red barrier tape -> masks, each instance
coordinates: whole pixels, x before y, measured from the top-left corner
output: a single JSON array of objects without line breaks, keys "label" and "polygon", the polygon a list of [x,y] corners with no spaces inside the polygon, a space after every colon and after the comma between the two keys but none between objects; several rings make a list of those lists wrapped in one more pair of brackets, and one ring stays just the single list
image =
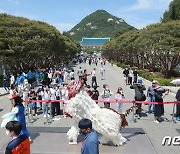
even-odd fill
[{"label": "red barrier tape", "polygon": [[[105,103],[103,102],[107,103],[105,102],[112,103],[123,103],[124,104],[129,103],[133,103],[134,102],[140,104],[174,104],[174,102],[153,102],[139,101],[125,100],[118,100],[120,101],[112,100],[107,101],[103,100],[93,100],[96,102]],[[66,102],[63,100],[25,100],[23,101],[28,103],[35,102],[43,102],[47,103],[58,102]],[[180,104],[180,101],[177,101],[176,104]]]}]

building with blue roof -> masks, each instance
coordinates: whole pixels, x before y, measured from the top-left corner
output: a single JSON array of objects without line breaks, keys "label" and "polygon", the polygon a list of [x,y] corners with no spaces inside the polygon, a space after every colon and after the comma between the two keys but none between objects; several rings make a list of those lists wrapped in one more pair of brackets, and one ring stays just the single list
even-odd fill
[{"label": "building with blue roof", "polygon": [[82,38],[82,41],[79,42],[81,46],[81,47],[85,49],[86,48],[100,48],[106,43],[110,41],[110,38],[108,37],[106,38]]}]

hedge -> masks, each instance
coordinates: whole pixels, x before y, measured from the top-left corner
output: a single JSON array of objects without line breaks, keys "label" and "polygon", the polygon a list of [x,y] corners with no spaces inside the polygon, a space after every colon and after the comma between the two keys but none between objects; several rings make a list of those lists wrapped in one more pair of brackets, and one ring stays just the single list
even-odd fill
[{"label": "hedge", "polygon": [[[171,81],[175,79],[175,78],[166,79],[162,78],[157,78],[159,77],[155,76],[144,70],[138,70],[137,73],[138,71],[138,75],[150,81],[157,80],[160,84],[162,86],[172,86],[174,85],[170,83]],[[124,64],[118,62],[114,62],[114,64],[118,65],[116,66],[123,68],[121,69],[125,69],[127,66]]]}]

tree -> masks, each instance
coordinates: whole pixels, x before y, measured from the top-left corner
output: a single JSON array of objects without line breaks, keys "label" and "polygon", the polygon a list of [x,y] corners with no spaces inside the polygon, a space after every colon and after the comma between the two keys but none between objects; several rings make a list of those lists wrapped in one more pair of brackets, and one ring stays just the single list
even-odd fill
[{"label": "tree", "polygon": [[144,68],[146,67],[150,71],[154,71],[158,68],[166,78],[170,76],[172,71],[180,62],[180,30],[179,32],[180,26],[180,21],[176,20],[178,21],[173,21],[165,23],[155,24],[148,26],[145,28],[141,30],[131,31],[124,34],[112,40],[103,46],[103,50],[104,54],[107,58],[112,57],[117,61],[123,63],[127,65],[136,66],[140,68]]},{"label": "tree", "polygon": [[25,18],[19,17],[15,17],[10,15],[4,14],[0,14],[0,34],[1,32],[0,39],[0,57],[3,62],[9,66],[13,70],[17,72],[23,70],[39,68],[43,68],[58,64],[69,59],[71,57],[76,53],[80,51],[80,46],[71,40],[67,37],[63,35],[55,28],[43,22],[29,20]]},{"label": "tree", "polygon": [[180,0],[174,0],[170,3],[169,8],[169,10],[164,12],[163,17],[161,20],[163,21],[161,22],[167,22],[173,20],[180,20]]}]

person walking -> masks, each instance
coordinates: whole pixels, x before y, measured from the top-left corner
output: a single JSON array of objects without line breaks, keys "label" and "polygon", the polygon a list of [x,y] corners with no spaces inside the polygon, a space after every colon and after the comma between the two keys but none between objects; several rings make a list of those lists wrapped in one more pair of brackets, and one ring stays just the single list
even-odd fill
[{"label": "person walking", "polygon": [[84,139],[82,143],[81,154],[99,154],[99,143],[98,136],[96,131],[92,129],[92,121],[88,119],[81,119],[79,122],[78,126],[80,129],[80,134],[84,136]]},{"label": "person walking", "polygon": [[[146,97],[144,93],[144,89],[145,91],[146,89],[142,82],[142,81],[141,77],[139,80],[138,78],[138,83],[134,83],[134,84],[130,86],[130,88],[135,90],[135,101],[145,101],[146,99]],[[141,117],[141,111],[142,109],[141,108],[142,104],[140,103],[136,103],[136,106],[139,108],[136,110],[135,117],[138,117],[139,120]]]},{"label": "person walking", "polygon": [[74,69],[72,69],[70,73],[70,80],[75,80]]},{"label": "person walking", "polygon": [[94,68],[91,74],[92,74],[92,87],[94,86],[94,82],[96,87],[97,86],[96,75],[96,68]]},{"label": "person walking", "polygon": [[89,57],[89,65],[91,65],[92,61],[91,57],[90,59]]},{"label": "person walking", "polygon": [[128,85],[132,85],[133,74],[133,70],[131,69],[129,69],[128,80]]},{"label": "person walking", "polygon": [[7,74],[8,73],[4,73],[3,78],[3,86],[7,93],[8,92],[9,92],[10,89],[9,88],[8,84],[9,78]]},{"label": "person walking", "polygon": [[103,85],[104,90],[103,91],[101,94],[102,98],[105,102],[104,103],[104,107],[106,108],[110,108],[110,104],[109,100],[110,102],[110,97],[112,94],[112,93],[109,89],[108,85]]},{"label": "person walking", "polygon": [[138,74],[136,69],[133,71],[134,79],[133,83],[137,83]]},{"label": "person walking", "polygon": [[102,66],[101,68],[100,66],[100,76],[101,80],[104,80],[104,77],[105,71]]},{"label": "person walking", "polygon": [[80,66],[79,69],[77,73],[77,74],[80,80],[81,77],[82,79],[83,71],[81,67]]},{"label": "person walking", "polygon": [[87,83],[87,77],[91,74],[88,74],[86,69],[85,69],[83,74],[82,75],[82,79],[86,87],[87,85],[86,81]]},{"label": "person walking", "polygon": [[[149,86],[147,90],[147,95],[149,103],[150,102],[154,102],[155,101],[154,92],[154,87],[156,83],[159,83],[157,81],[153,80],[152,82],[152,86]],[[148,113],[150,113],[154,112],[154,104],[148,104]]]},{"label": "person walking", "polygon": [[10,86],[15,84],[15,77],[12,73],[10,76]]},{"label": "person walking", "polygon": [[[120,101],[124,99],[125,99],[122,88],[120,86],[117,90],[115,97],[115,98],[116,101]],[[122,102],[118,102],[117,105],[117,109],[120,114],[122,114]]]},{"label": "person walking", "polygon": [[125,83],[126,86],[128,83],[128,78],[129,72],[128,68],[124,68],[126,69],[123,71]]},{"label": "person walking", "polygon": [[16,121],[11,121],[7,123],[5,127],[6,129],[6,135],[11,137],[12,139],[8,144],[6,147],[5,154],[30,154],[30,141],[27,135],[25,134],[20,134],[22,130],[22,126],[23,127],[20,122]]}]

